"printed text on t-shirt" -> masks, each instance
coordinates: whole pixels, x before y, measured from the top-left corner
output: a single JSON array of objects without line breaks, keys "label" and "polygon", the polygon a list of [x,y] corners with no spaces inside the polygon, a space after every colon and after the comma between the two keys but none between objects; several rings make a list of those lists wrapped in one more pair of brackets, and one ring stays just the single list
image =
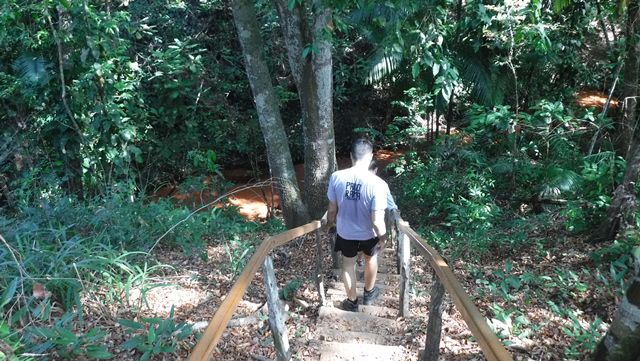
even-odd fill
[{"label": "printed text on t-shirt", "polygon": [[353,183],[351,182],[347,182],[346,184],[345,197],[346,199],[351,200],[360,200],[361,193],[360,193],[362,185],[362,184]]}]

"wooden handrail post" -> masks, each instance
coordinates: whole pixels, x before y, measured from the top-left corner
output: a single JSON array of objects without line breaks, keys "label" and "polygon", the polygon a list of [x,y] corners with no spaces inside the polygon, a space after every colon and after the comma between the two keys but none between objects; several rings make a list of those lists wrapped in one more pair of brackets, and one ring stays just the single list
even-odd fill
[{"label": "wooden handrail post", "polygon": [[341,268],[340,261],[340,257],[338,256],[338,252],[334,251],[336,240],[337,235],[337,231],[330,234],[330,250],[332,258],[332,269],[339,269]]},{"label": "wooden handrail post", "polygon": [[398,233],[398,244],[400,267],[400,316],[405,317],[409,316],[410,312],[409,310],[410,292],[410,241],[408,236],[404,232],[400,231]]},{"label": "wooden handrail post", "polygon": [[315,230],[316,242],[316,284],[322,306],[326,306],[326,302],[324,286],[324,271],[322,265],[322,255],[321,234],[320,229]]},{"label": "wooden handrail post", "polygon": [[283,311],[279,298],[279,293],[271,256],[270,255],[265,258],[263,265],[264,280],[267,297],[267,302],[269,313],[269,322],[278,361],[289,361],[291,356],[287,334],[282,313]]},{"label": "wooden handrail post", "polygon": [[421,361],[438,361],[439,357],[439,347],[441,338],[442,322],[443,302],[445,290],[435,271],[432,271],[432,278],[433,281],[430,293],[430,306],[428,323],[427,328],[425,349]]},{"label": "wooden handrail post", "polygon": [[394,251],[396,262],[397,272],[400,273],[400,264],[399,245],[397,229],[396,224],[396,217],[399,218],[399,211],[396,209],[392,209],[385,212],[385,220],[387,237],[388,241],[387,243],[387,247]]}]

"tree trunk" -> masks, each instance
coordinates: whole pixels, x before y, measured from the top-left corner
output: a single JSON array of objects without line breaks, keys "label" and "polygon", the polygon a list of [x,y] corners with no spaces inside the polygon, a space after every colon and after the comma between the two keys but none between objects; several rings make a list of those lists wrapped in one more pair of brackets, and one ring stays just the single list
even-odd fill
[{"label": "tree trunk", "polygon": [[254,98],[256,108],[267,151],[267,156],[272,177],[277,178],[280,203],[282,208],[286,226],[290,228],[303,224],[309,219],[308,213],[301,199],[285,130],[282,121],[278,103],[273,88],[263,49],[263,43],[260,35],[253,0],[232,0],[232,6],[234,20],[245,61],[245,67]]},{"label": "tree trunk", "polygon": [[627,167],[621,183],[614,192],[612,201],[607,211],[606,218],[595,231],[591,239],[592,242],[601,242],[614,240],[618,234],[629,226],[633,226],[637,202],[635,191],[635,185],[640,175],[640,134],[634,132],[637,124],[636,117],[636,110],[638,86],[638,44],[636,37],[638,29],[635,24],[639,19],[639,0],[632,0],[628,3],[627,34],[626,50],[624,69],[624,78],[623,91],[625,99],[625,109],[623,117],[616,125],[616,143],[618,152],[626,155]]},{"label": "tree trunk", "polygon": [[637,207],[637,201],[635,191],[635,185],[640,175],[640,138],[636,136],[633,142],[629,157],[627,159],[627,167],[624,174],[622,183],[618,186],[614,192],[612,201],[607,211],[607,216],[591,238],[592,242],[596,242],[613,241],[620,231],[634,224],[635,214]]},{"label": "tree trunk", "polygon": [[593,361],[634,361],[640,359],[640,277],[638,259],[636,259],[636,276],[618,307],[618,311],[608,331],[597,347],[593,356]]},{"label": "tree trunk", "polygon": [[623,86],[624,111],[619,122],[616,123],[616,142],[618,153],[623,156],[629,153],[630,149],[631,141],[636,124],[636,113],[638,89],[639,44],[637,39],[638,31],[638,25],[636,25],[640,19],[639,4],[639,0],[630,0],[627,7],[627,13],[624,66],[623,79]]},{"label": "tree trunk", "polygon": [[[332,60],[331,45],[327,33],[331,20],[331,11],[318,0],[313,2],[314,14],[310,17],[306,16],[303,6],[299,4],[290,9],[287,0],[275,0],[280,15],[290,67],[299,94],[302,112],[304,138],[305,142],[304,153],[305,164],[304,189],[305,202],[312,217],[318,218],[324,213],[327,204],[326,191],[331,173],[336,170],[335,148],[333,122],[333,107]],[[305,51],[304,46],[312,46],[311,50]],[[305,19],[313,18],[311,26]]]}]

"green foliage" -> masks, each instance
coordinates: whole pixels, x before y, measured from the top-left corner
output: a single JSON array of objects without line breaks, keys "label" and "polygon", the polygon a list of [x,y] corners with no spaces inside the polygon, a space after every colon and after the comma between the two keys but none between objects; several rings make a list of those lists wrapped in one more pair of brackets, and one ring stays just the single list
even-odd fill
[{"label": "green foliage", "polygon": [[50,78],[48,72],[48,65],[43,58],[37,57],[22,56],[15,60],[14,66],[21,78],[25,81],[33,85],[44,85],[49,82]]},{"label": "green foliage", "polygon": [[[82,300],[89,299],[123,308],[135,313],[143,310],[148,292],[154,288],[167,285],[154,280],[160,275],[172,271],[171,267],[158,263],[149,253],[143,252],[161,240],[163,248],[181,247],[188,253],[203,254],[202,250],[209,237],[226,238],[249,232],[260,232],[261,225],[244,220],[232,210],[215,208],[209,212],[196,213],[162,238],[169,226],[184,220],[191,214],[191,210],[174,206],[168,200],[155,203],[132,202],[115,196],[105,199],[96,199],[84,202],[63,198],[54,203],[43,202],[39,207],[27,207],[22,215],[9,218],[0,215],[0,234],[6,239],[8,247],[0,247],[0,272],[4,275],[0,280],[0,316],[0,332],[10,335],[6,339],[14,350],[30,353],[51,353],[67,359],[86,358],[94,359],[110,357],[103,343],[104,331],[84,328],[85,306]],[[170,350],[173,344],[164,336],[158,341],[153,341],[150,350],[144,345],[136,346],[144,353]],[[269,231],[281,230],[283,225],[273,221],[264,228]],[[170,334],[166,327],[158,324],[155,330]],[[241,258],[244,262],[252,248],[248,248]],[[57,312],[61,307],[67,312],[62,317]],[[35,325],[25,329],[23,325]]]},{"label": "green foliage", "polygon": [[570,346],[565,348],[565,358],[573,360],[581,360],[585,354],[591,354],[596,347],[602,336],[603,321],[597,317],[586,325],[578,319],[578,314],[575,310],[560,307],[552,301],[548,301],[551,309],[554,313],[569,320],[569,325],[561,327],[563,332],[572,339]]},{"label": "green foliage", "polygon": [[225,243],[225,250],[229,261],[228,266],[231,273],[235,275],[239,274],[254,250],[256,241],[255,238],[244,238],[244,239],[237,235],[233,235],[232,239]]},{"label": "green foliage", "polygon": [[401,209],[412,210],[428,210],[421,213],[422,219],[436,217],[448,221],[444,225],[468,230],[487,229],[499,212],[489,193],[495,184],[490,169],[484,166],[484,159],[477,153],[463,149],[456,149],[455,140],[448,139],[435,146],[431,156],[424,161],[418,158],[415,153],[408,153],[404,159],[396,166],[395,170],[403,175],[402,195],[399,199]]},{"label": "green foliage", "polygon": [[281,298],[285,300],[289,301],[294,299],[298,290],[304,283],[302,279],[298,278],[295,279],[287,283],[281,290]]},{"label": "green foliage", "polygon": [[4,343],[4,348],[0,352],[0,361],[30,361],[34,359],[21,355],[24,345],[20,335],[12,331],[9,324],[3,320],[0,320],[0,338]]},{"label": "green foliage", "polygon": [[[488,321],[489,325],[499,338],[507,338],[511,336],[525,338],[531,334],[532,328],[529,320],[522,311],[515,309],[508,309],[506,310],[499,305],[494,303],[490,306],[495,316]],[[507,346],[510,342],[506,342]]]},{"label": "green foliage", "polygon": [[[13,29],[14,36],[0,35],[0,46],[5,50],[0,57],[0,101],[5,111],[0,117],[7,134],[22,133],[10,155],[20,157],[29,166],[24,170],[11,167],[0,169],[10,179],[11,205],[14,210],[49,192],[71,193],[79,197],[109,193],[114,187],[130,195],[137,195],[151,183],[173,178],[181,178],[204,168],[208,173],[219,174],[222,163],[239,162],[247,164],[248,158],[239,154],[251,153],[261,161],[262,145],[258,123],[248,110],[253,109],[245,74],[240,65],[240,52],[233,37],[217,37],[217,33],[233,34],[233,22],[214,20],[227,17],[227,9],[220,2],[207,2],[189,9],[174,6],[173,2],[133,3],[111,9],[110,4],[92,1],[84,3],[68,2],[68,6],[54,6],[49,2],[33,2],[26,4],[11,0],[0,5],[2,29]],[[214,160],[208,152],[205,164],[193,159],[193,167],[185,166],[188,153],[201,154],[215,149]],[[58,63],[62,62],[65,85],[61,84]],[[66,105],[62,103],[61,86],[66,90]],[[42,173],[56,181],[41,182]],[[24,189],[37,190],[42,194],[25,194]],[[200,30],[206,26],[214,35]]]},{"label": "green foliage", "polygon": [[53,327],[28,327],[26,334],[27,340],[34,345],[33,350],[37,353],[46,353],[51,352],[64,359],[76,359],[84,357],[91,359],[109,359],[113,357],[104,343],[106,336],[106,332],[98,327],[95,327],[78,335],[72,331],[73,327],[74,315],[71,313],[66,313],[54,322]]},{"label": "green foliage", "polygon": [[163,354],[175,352],[179,341],[184,340],[192,334],[191,326],[185,323],[175,323],[174,318],[174,310],[172,306],[168,319],[152,318],[142,318],[141,322],[137,322],[125,319],[118,320],[118,322],[124,329],[127,334],[135,334],[120,346],[123,350],[136,350],[142,353],[140,360],[145,361],[150,359],[155,356]]}]

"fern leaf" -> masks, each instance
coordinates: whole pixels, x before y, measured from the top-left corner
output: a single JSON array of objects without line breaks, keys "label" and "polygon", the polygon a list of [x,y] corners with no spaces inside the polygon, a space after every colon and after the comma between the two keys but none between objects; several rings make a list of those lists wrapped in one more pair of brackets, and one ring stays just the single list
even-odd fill
[{"label": "fern leaf", "polygon": [[554,133],[549,136],[548,140],[552,154],[552,157],[557,158],[565,158],[574,152],[575,148],[573,143],[562,134]]}]

